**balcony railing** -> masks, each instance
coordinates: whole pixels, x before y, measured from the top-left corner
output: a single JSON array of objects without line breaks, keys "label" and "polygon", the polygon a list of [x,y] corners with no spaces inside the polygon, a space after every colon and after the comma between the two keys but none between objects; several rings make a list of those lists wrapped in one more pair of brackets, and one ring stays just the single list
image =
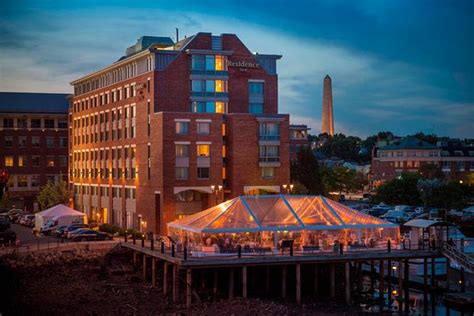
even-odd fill
[{"label": "balcony railing", "polygon": [[265,140],[269,141],[280,140],[280,135],[261,134],[259,136],[259,140]]},{"label": "balcony railing", "polygon": [[260,156],[259,158],[259,162],[278,162],[280,161],[280,157],[278,156]]}]

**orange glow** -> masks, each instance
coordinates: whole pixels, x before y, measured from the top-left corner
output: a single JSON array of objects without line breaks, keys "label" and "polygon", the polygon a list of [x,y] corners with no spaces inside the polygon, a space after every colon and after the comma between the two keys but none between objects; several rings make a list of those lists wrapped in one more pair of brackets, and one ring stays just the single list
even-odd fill
[{"label": "orange glow", "polygon": [[[225,92],[225,88],[224,81],[222,80],[216,80],[215,83],[215,91],[218,92]],[[217,104],[216,105],[217,107]]]},{"label": "orange glow", "polygon": [[226,147],[224,144],[222,147],[222,156],[223,158],[226,157]]},{"label": "orange glow", "polygon": [[222,124],[222,136],[226,136],[226,125],[224,124]]},{"label": "orange glow", "polygon": [[215,69],[216,71],[220,71],[225,70],[224,67],[224,56],[216,55],[215,58]]},{"label": "orange glow", "polygon": [[223,102],[216,102],[215,105],[216,113],[225,113],[225,103]]},{"label": "orange glow", "polygon": [[206,144],[200,144],[202,145],[197,145],[197,153],[198,157],[209,157],[210,155],[210,145]]}]

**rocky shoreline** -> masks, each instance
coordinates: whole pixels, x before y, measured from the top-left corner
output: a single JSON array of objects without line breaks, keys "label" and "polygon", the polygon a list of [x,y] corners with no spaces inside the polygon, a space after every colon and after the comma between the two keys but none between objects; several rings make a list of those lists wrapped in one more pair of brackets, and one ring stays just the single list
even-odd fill
[{"label": "rocky shoreline", "polygon": [[149,283],[143,282],[141,273],[133,269],[131,254],[118,247],[111,251],[101,250],[73,249],[75,250],[2,257],[0,263],[1,295],[0,314],[5,315],[135,315],[286,315],[356,315],[355,311],[336,303],[327,302],[298,305],[270,300],[235,298],[231,300],[223,298],[213,302],[203,297],[203,304],[195,304],[188,310],[184,304],[174,304],[169,297],[164,297],[160,288],[152,288]]}]

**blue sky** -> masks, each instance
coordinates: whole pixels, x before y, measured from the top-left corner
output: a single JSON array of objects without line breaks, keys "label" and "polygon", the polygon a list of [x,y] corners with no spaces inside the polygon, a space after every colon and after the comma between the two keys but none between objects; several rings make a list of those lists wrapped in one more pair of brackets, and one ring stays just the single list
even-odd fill
[{"label": "blue sky", "polygon": [[216,33],[236,33],[253,52],[282,54],[283,58],[279,61],[279,108],[281,113],[290,113],[292,123],[306,123],[319,134],[320,124],[323,77],[328,74],[333,78],[334,112],[337,132],[365,137],[382,130],[389,130],[401,135],[420,131],[455,137],[474,137],[474,1],[431,1],[379,0],[339,1],[333,0],[307,1],[46,1],[7,1],[0,3],[0,91],[71,92],[70,81],[110,63],[122,55],[125,48],[133,44],[141,35],[174,36],[174,27],[179,27],[181,36],[193,34],[200,31]]}]

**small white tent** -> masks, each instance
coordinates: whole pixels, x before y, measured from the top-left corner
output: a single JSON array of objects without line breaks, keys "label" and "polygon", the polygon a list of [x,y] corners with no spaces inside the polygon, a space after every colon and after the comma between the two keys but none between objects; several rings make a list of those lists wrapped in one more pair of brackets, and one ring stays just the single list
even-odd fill
[{"label": "small white tent", "polygon": [[40,230],[41,227],[50,220],[58,220],[64,218],[71,218],[75,221],[82,222],[84,223],[86,220],[86,214],[75,210],[66,206],[62,204],[57,205],[36,214],[35,215],[35,230]]}]

